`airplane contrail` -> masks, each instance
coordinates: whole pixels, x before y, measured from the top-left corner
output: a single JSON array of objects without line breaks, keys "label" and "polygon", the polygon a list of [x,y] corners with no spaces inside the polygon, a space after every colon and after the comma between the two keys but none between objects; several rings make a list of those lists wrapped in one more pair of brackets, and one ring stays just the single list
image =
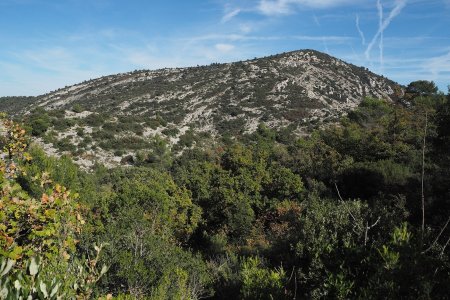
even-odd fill
[{"label": "airplane contrail", "polygon": [[359,20],[360,22],[359,15],[356,15],[356,27],[358,32],[360,36],[362,41],[362,45],[365,45],[366,43],[365,36],[363,32],[360,27]]},{"label": "airplane contrail", "polygon": [[382,21],[375,35],[374,36],[366,49],[365,54],[366,59],[369,60],[370,58],[370,53],[373,47],[378,40],[383,34],[386,29],[390,24],[394,18],[398,16],[406,5],[407,4],[407,0],[396,0],[394,8],[391,11],[386,19]]},{"label": "airplane contrail", "polygon": [[[381,30],[379,41],[379,51],[380,59],[381,73],[383,73],[383,65],[384,60],[383,56],[384,48],[384,30]],[[377,0],[377,6],[379,18],[379,28],[382,28],[383,24],[383,7],[381,1],[382,0]]]}]

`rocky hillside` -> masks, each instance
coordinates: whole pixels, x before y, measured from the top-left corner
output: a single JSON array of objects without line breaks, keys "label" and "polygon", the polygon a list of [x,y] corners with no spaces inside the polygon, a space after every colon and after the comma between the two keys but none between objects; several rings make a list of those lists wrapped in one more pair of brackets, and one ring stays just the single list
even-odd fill
[{"label": "rocky hillside", "polygon": [[402,95],[403,91],[397,84],[366,69],[352,65],[317,51],[303,50],[241,62],[187,68],[167,69],[152,71],[146,70],[108,76],[88,81],[34,98],[5,98],[0,101],[0,109],[17,116],[25,116],[38,140],[46,145],[47,150],[54,153],[71,152],[86,168],[97,160],[112,165],[127,161],[139,151],[151,149],[153,144],[165,141],[176,150],[181,150],[203,140],[225,135],[232,136],[254,131],[260,123],[277,128],[286,128],[300,135],[318,124],[333,121],[359,104],[364,97],[369,96],[394,101]]}]

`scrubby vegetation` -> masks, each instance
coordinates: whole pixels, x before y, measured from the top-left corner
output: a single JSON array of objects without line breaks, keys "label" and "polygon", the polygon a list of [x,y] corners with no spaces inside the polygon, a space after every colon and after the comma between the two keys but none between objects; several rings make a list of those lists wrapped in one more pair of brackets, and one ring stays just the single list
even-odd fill
[{"label": "scrubby vegetation", "polygon": [[[356,298],[379,299],[446,299],[450,293],[450,154],[450,93],[446,96],[420,84],[408,90],[406,104],[397,104],[367,97],[359,107],[335,124],[315,131],[308,137],[296,138],[288,128],[273,130],[262,124],[254,134],[241,134],[236,138],[224,138],[220,144],[200,145],[189,129],[183,134],[179,145],[185,147],[181,155],[173,155],[162,138],[142,145],[137,135],[111,141],[105,148],[117,145],[122,156],[126,145],[135,145],[142,150],[126,161],[134,166],[111,169],[98,165],[90,172],[81,171],[67,155],[57,159],[46,156],[40,148],[29,145],[25,131],[16,124],[5,120],[2,141],[4,148],[1,170],[0,253],[2,257],[0,290],[35,298],[56,297],[84,299],[101,297],[119,299],[341,299]],[[107,133],[115,130],[106,118],[96,115],[89,120],[103,124]],[[46,123],[46,117],[41,115],[42,122],[31,116],[32,123]]]},{"label": "scrubby vegetation", "polygon": [[[120,165],[119,153],[123,152],[136,158],[137,152],[146,151],[154,138],[164,138],[177,156],[185,149],[204,144],[211,144],[211,139],[200,137],[201,133],[207,132],[217,140],[253,133],[259,123],[264,123],[277,128],[289,126],[297,132],[309,133],[319,126],[337,121],[346,111],[354,108],[364,96],[383,97],[389,100],[396,100],[403,96],[403,90],[401,86],[366,69],[360,68],[314,50],[302,50],[241,62],[184,68],[153,70],[140,70],[98,78],[32,98],[0,98],[0,111],[6,110],[19,120],[24,121],[27,131],[45,143],[44,148],[71,154],[81,166],[87,168],[98,161],[112,167]],[[427,87],[418,83],[408,90]],[[93,140],[89,143],[83,142],[85,136]],[[75,147],[67,147],[67,142],[72,143]],[[91,148],[104,150],[93,152]],[[123,137],[131,138],[128,148],[128,140]]]}]

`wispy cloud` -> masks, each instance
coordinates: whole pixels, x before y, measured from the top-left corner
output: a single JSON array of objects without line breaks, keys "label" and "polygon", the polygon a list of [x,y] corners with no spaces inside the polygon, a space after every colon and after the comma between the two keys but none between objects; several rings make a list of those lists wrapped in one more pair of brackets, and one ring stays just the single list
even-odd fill
[{"label": "wispy cloud", "polygon": [[26,61],[33,67],[43,69],[47,71],[59,71],[66,68],[70,68],[74,59],[70,52],[64,47],[54,47],[52,48],[48,48],[33,50],[28,50],[21,52],[15,53],[16,58]]},{"label": "wispy cloud", "polygon": [[287,39],[291,39],[290,38],[298,40],[307,41],[317,41],[338,43],[342,43],[351,41],[355,38],[348,36],[312,36],[298,35],[296,36],[288,37],[284,37]]},{"label": "wispy cloud", "polygon": [[317,16],[317,15],[314,14],[313,18],[316,25],[320,27],[321,27],[321,24]]},{"label": "wispy cloud", "polygon": [[327,42],[323,37],[322,41],[324,45],[325,53],[330,54],[330,53]]},{"label": "wispy cloud", "polygon": [[206,35],[182,38],[180,41],[193,42],[213,40],[240,41],[265,41],[288,40],[316,41],[322,42],[325,41],[339,43],[352,41],[355,37],[347,36],[333,36],[319,35],[315,36],[303,35],[269,36],[246,35],[242,34],[210,34]]},{"label": "wispy cloud", "polygon": [[366,43],[364,32],[361,30],[360,26],[360,22],[359,15],[356,15],[356,27],[359,34],[361,38],[362,45],[365,45]]},{"label": "wispy cloud", "polygon": [[235,46],[231,44],[230,44],[219,43],[215,45],[215,48],[220,52],[226,53],[231,51],[235,49]]},{"label": "wispy cloud", "polygon": [[286,0],[279,0],[275,1],[267,0],[263,0],[259,2],[258,8],[259,12],[265,15],[284,15],[292,13],[290,9],[290,2],[292,1]]},{"label": "wispy cloud", "polygon": [[242,33],[247,34],[251,32],[254,28],[255,27],[248,23],[243,23],[239,25],[239,28]]},{"label": "wispy cloud", "polygon": [[[428,70],[429,73],[431,73],[433,81],[438,79],[442,76],[443,77],[449,78],[450,74],[450,52],[449,50],[446,54],[434,57],[425,62],[423,66],[424,70]],[[450,82],[447,83],[450,84]]]},{"label": "wispy cloud", "polygon": [[273,16],[278,15],[286,15],[295,12],[295,7],[315,8],[320,9],[328,8],[348,4],[353,4],[356,2],[353,0],[260,0],[257,8],[259,12],[265,15]]},{"label": "wispy cloud", "polygon": [[222,17],[221,22],[221,23],[225,23],[229,21],[235,17],[240,13],[241,13],[241,9],[239,7],[228,12]]},{"label": "wispy cloud", "polygon": [[16,53],[15,60],[10,62],[0,61],[0,68],[5,74],[0,75],[0,90],[3,95],[36,95],[51,91],[64,86],[81,82],[87,79],[109,74],[110,72],[106,72],[97,66],[88,69],[81,67],[77,64],[76,59],[66,50],[50,48],[48,49],[35,49]]}]

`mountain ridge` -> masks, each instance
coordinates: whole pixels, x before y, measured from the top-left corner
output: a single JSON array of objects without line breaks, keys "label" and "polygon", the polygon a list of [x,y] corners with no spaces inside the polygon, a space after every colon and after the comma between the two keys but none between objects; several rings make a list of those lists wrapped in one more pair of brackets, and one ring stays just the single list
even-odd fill
[{"label": "mountain ridge", "polygon": [[[120,163],[121,154],[135,155],[137,150],[124,147],[115,150],[110,140],[117,141],[126,137],[135,139],[142,149],[148,146],[148,141],[157,135],[179,150],[192,145],[188,140],[195,140],[196,135],[215,137],[226,135],[234,136],[255,131],[261,122],[275,129],[286,128],[296,134],[303,134],[318,124],[332,122],[356,107],[366,97],[382,98],[388,101],[398,101],[403,95],[403,87],[388,79],[371,72],[365,68],[356,66],[315,50],[298,50],[266,57],[237,62],[182,68],[167,68],[156,70],[142,70],[105,76],[67,87],[24,101],[22,107],[15,101],[0,101],[0,109],[17,116],[28,115],[30,120],[35,110],[55,115],[67,121],[68,125],[62,125],[50,116],[49,125],[41,139],[47,146],[58,144],[62,140],[75,146],[80,153],[88,153],[98,159],[99,148],[107,152],[100,154],[116,162]],[[93,138],[83,143],[86,134]]]}]

